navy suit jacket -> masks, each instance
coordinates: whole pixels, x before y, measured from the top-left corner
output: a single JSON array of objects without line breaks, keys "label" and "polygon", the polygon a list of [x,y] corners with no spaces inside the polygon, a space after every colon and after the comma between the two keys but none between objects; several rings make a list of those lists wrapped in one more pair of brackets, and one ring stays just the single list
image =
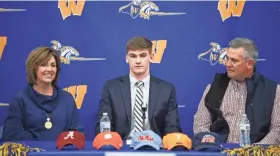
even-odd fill
[{"label": "navy suit jacket", "polygon": [[[99,123],[102,116],[103,112],[107,112],[109,117],[111,121],[111,130],[119,133],[124,140],[129,134],[131,130],[131,99],[130,82],[129,75],[126,75],[107,81],[104,86],[100,103],[100,107],[97,115],[96,134],[100,133]],[[166,134],[174,132],[181,132],[178,111],[178,106],[177,104],[175,87],[171,84],[165,81],[155,77],[150,76],[150,87],[149,94],[148,113],[148,117],[151,130],[158,134],[158,135],[162,137]]]}]

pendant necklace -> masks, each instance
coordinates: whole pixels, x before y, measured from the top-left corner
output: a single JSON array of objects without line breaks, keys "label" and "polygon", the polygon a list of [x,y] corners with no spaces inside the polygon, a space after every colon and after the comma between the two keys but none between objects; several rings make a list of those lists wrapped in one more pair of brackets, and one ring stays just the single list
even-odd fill
[{"label": "pendant necklace", "polygon": [[50,120],[50,116],[49,118],[50,114],[48,112],[47,117],[47,121],[45,123],[45,128],[47,129],[51,129],[52,127],[52,122]]}]

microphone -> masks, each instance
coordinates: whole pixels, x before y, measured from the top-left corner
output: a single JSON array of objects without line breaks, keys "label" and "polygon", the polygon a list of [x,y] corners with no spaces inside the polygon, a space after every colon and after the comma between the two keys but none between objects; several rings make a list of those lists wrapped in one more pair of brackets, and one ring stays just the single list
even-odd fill
[{"label": "microphone", "polygon": [[143,122],[143,128],[145,124],[146,115],[145,115],[147,108],[147,103],[142,103],[141,108],[143,115],[142,114]]}]

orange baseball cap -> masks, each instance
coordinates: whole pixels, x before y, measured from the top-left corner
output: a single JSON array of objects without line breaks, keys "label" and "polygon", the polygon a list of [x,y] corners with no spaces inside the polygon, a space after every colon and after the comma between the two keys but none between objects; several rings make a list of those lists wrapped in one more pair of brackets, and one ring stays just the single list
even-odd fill
[{"label": "orange baseball cap", "polygon": [[123,146],[123,142],[120,135],[116,132],[102,132],[104,133],[99,133],[95,138],[93,142],[93,147],[97,149],[99,149],[103,146],[106,145],[110,145],[114,147],[118,150]]},{"label": "orange baseball cap", "polygon": [[163,138],[163,147],[169,150],[171,150],[175,147],[180,146],[186,147],[189,151],[192,147],[192,140],[186,135],[182,133],[170,133],[166,135]]}]

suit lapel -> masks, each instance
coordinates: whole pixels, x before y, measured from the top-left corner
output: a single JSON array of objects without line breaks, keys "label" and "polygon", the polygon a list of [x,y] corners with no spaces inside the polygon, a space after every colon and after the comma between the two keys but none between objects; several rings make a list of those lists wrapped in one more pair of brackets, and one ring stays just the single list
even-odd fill
[{"label": "suit lapel", "polygon": [[122,96],[124,107],[126,111],[127,119],[128,117],[129,124],[131,124],[131,98],[130,83],[129,76],[127,75],[125,76],[123,76],[122,81],[122,85],[121,83],[120,88]]},{"label": "suit lapel", "polygon": [[151,123],[151,120],[154,112],[154,108],[155,108],[158,96],[158,93],[160,89],[160,87],[157,82],[155,78],[152,75],[150,78],[149,98],[149,102],[148,107],[149,107],[148,112],[149,123]]}]

